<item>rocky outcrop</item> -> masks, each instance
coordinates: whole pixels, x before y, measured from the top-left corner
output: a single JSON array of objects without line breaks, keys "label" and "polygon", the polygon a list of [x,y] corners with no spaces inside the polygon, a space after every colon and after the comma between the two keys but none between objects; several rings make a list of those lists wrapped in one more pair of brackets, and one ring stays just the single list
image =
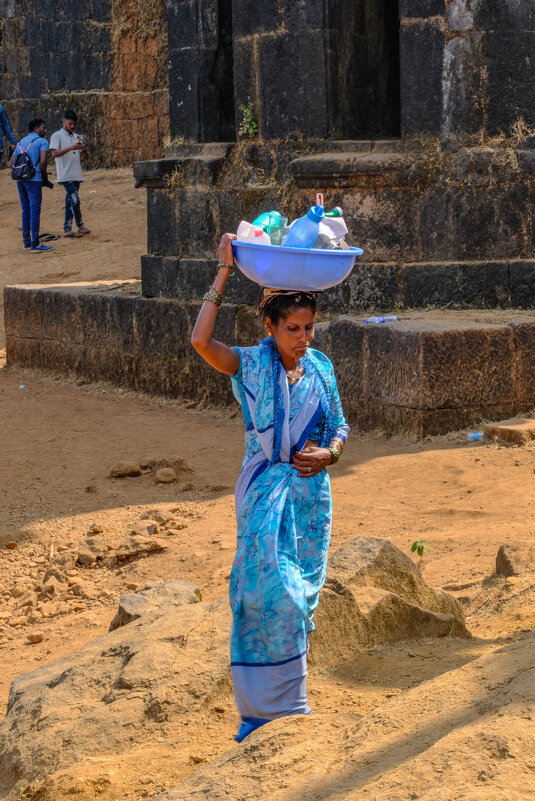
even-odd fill
[{"label": "rocky outcrop", "polygon": [[374,537],[359,537],[337,549],[329,563],[329,574],[334,576],[351,588],[364,587],[375,587],[395,594],[407,601],[434,612],[453,615],[460,621],[464,623],[464,616],[461,604],[452,596],[440,589],[436,590],[432,588],[425,582],[419,569],[410,558],[388,540]]},{"label": "rocky outcrop", "polygon": [[532,573],[535,573],[535,543],[517,541],[503,544],[498,551],[496,559],[496,574],[508,577]]},{"label": "rocky outcrop", "polygon": [[[0,796],[8,801],[17,801],[22,785],[41,781],[36,797],[43,801],[57,801],[75,790],[77,773],[97,775],[83,799],[90,798],[106,771],[109,793],[114,791],[111,775],[119,774],[124,783],[128,763],[132,783],[139,773],[137,752],[150,750],[156,742],[164,742],[165,759],[173,760],[173,777],[186,776],[188,764],[177,763],[174,744],[181,744],[186,755],[191,731],[207,726],[207,714],[217,716],[218,724],[227,726],[230,743],[235,721],[228,661],[228,637],[232,620],[227,599],[209,603],[200,602],[200,590],[192,584],[177,580],[122,598],[110,633],[51,663],[16,678],[11,687],[6,718],[0,726]],[[469,636],[455,601],[429,588],[412,562],[386,541],[373,538],[359,538],[336,552],[316,615],[316,631],[311,635],[310,670],[330,671],[333,675],[369,645],[416,637]],[[307,723],[296,722],[298,732]],[[422,604],[426,597],[433,608]],[[120,767],[110,768],[120,759]]]},{"label": "rocky outcrop", "polygon": [[151,613],[162,614],[162,610],[187,604],[198,603],[203,599],[199,588],[190,582],[177,579],[162,583],[158,583],[149,589],[121,597],[118,611],[110,625],[109,632]]},{"label": "rocky outcrop", "polygon": [[163,603],[157,612],[151,612],[132,622],[51,663],[18,677],[11,685],[6,716],[0,727],[0,797],[11,801],[18,798],[20,784],[39,781],[66,768],[83,762],[126,752],[165,734],[170,740],[179,741],[188,737],[188,730],[180,725],[185,716],[199,715],[201,708],[211,699],[230,692],[230,684],[227,652],[230,611],[226,600],[177,606]]},{"label": "rocky outcrop", "polygon": [[526,801],[533,787],[533,742],[535,726],[531,715],[524,714],[519,726],[518,709],[532,709],[535,702],[535,670],[532,657],[535,638],[534,634],[435,678],[385,702],[360,719],[335,715],[284,718],[264,726],[249,736],[241,747],[233,749],[198,770],[175,789],[155,797],[152,801],[222,801],[231,798],[235,801],[256,801],[260,798],[282,801],[295,798],[301,801],[329,801],[334,798],[356,801],[366,798],[388,801],[415,798],[426,801],[449,797],[465,801]]}]

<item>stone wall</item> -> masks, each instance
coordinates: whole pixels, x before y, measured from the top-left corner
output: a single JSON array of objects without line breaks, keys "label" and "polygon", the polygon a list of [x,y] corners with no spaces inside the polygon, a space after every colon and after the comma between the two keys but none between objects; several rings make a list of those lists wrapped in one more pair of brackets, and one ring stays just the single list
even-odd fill
[{"label": "stone wall", "polygon": [[80,119],[78,129],[86,135],[90,148],[91,166],[108,166],[128,165],[135,160],[162,156],[164,140],[168,133],[167,50],[164,0],[85,0],[81,2],[55,2],[48,0],[0,0],[0,98],[18,135],[26,134],[28,120],[36,114],[46,119],[49,135],[61,125],[61,112],[67,108],[76,109]]},{"label": "stone wall", "polygon": [[289,138],[332,139],[391,136],[416,137],[490,137],[509,130],[522,119],[528,126],[535,124],[535,67],[533,63],[535,5],[519,0],[343,0],[319,0],[307,3],[285,0],[168,0],[171,138],[197,142],[231,141],[242,134],[246,114],[255,121],[261,140],[270,141]]},{"label": "stone wall", "polygon": [[219,146],[175,146],[175,158],[135,164],[134,172],[139,184],[147,186],[148,254],[189,258],[213,258],[222,231],[235,231],[240,219],[252,220],[264,210],[278,208],[292,220],[313,203],[316,190],[324,191],[328,206],[341,206],[350,232],[349,242],[365,248],[364,262],[453,262],[533,259],[535,237],[532,210],[535,199],[535,150],[510,147],[407,150],[402,142],[359,142],[337,143]]},{"label": "stone wall", "polygon": [[520,119],[532,127],[535,123],[535,64],[532,57],[535,50],[535,3],[518,0],[400,0],[401,23],[400,42],[401,64],[401,107],[402,129],[406,135],[416,135],[425,132],[443,137],[476,134],[492,137],[501,132],[508,133]]},{"label": "stone wall", "polygon": [[[379,426],[391,431],[411,431],[421,436],[441,433],[486,419],[496,419],[534,407],[535,389],[532,378],[535,367],[535,321],[532,315],[519,312],[413,312],[394,325],[368,326],[360,319],[344,316],[317,324],[314,345],[333,360],[346,417],[362,431]],[[143,298],[133,285],[123,284],[120,292],[109,286],[8,287],[4,290],[7,364],[75,374],[148,392],[221,405],[234,404],[228,377],[211,369],[190,346],[191,332],[202,301]],[[251,306],[230,301],[218,312],[215,336],[226,343],[247,346],[256,343],[262,328]]]}]

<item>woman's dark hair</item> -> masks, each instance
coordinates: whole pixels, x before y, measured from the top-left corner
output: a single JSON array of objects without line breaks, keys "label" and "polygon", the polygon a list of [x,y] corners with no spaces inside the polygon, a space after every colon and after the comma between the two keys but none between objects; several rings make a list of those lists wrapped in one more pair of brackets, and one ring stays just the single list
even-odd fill
[{"label": "woman's dark hair", "polygon": [[30,133],[34,131],[36,127],[40,127],[42,124],[46,124],[44,120],[41,118],[35,117],[31,119],[30,120],[28,124],[28,129]]},{"label": "woman's dark hair", "polygon": [[295,307],[302,308],[309,308],[314,315],[317,310],[317,300],[315,296],[309,293],[302,292],[290,293],[292,294],[275,295],[266,302],[262,310],[262,315],[264,319],[269,317],[272,323],[277,325],[281,318],[285,319],[291,309]]}]

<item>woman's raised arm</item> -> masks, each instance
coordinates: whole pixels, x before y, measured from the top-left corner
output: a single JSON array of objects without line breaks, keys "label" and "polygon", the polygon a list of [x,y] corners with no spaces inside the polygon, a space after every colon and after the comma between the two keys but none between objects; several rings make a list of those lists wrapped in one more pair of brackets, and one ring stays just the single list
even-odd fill
[{"label": "woman's raised arm", "polygon": [[220,264],[225,266],[220,266],[215,280],[206,295],[191,336],[191,342],[194,348],[212,367],[225,374],[234,375],[238,371],[240,362],[238,353],[235,349],[217,341],[212,336],[218,311],[229,275],[234,262],[232,247],[232,240],[237,238],[234,234],[225,233],[222,237],[218,251]]}]

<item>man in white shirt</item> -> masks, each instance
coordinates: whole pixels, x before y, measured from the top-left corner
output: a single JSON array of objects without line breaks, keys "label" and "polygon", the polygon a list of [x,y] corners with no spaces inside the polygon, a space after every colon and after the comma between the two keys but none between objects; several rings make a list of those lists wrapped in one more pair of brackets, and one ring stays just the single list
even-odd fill
[{"label": "man in white shirt", "polygon": [[[77,238],[91,232],[83,223],[78,192],[80,184],[84,179],[82,174],[81,159],[88,159],[87,147],[82,137],[74,132],[78,118],[74,111],[69,110],[64,113],[62,120],[62,128],[53,134],[50,140],[50,147],[51,155],[55,160],[58,183],[62,184],[66,193],[65,206],[64,237]],[[73,216],[79,231],[72,231]]]}]

